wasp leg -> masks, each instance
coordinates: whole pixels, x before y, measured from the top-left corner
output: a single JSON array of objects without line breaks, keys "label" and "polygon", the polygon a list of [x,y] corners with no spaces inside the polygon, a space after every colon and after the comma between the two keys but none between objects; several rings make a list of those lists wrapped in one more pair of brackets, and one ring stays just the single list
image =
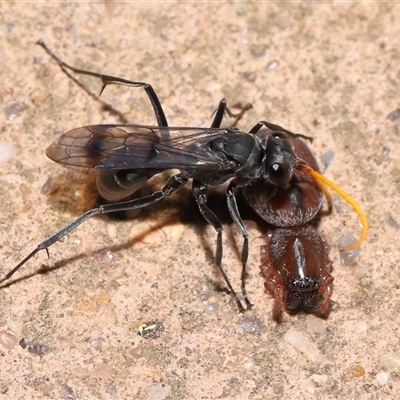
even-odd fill
[{"label": "wasp leg", "polygon": [[227,109],[227,100],[224,98],[220,100],[217,110],[214,113],[214,117],[211,126],[211,128],[220,128],[223,118]]},{"label": "wasp leg", "polygon": [[241,254],[242,269],[241,280],[241,290],[248,310],[253,306],[247,296],[245,287],[246,271],[249,250],[248,237],[248,233],[241,218],[237,204],[234,190],[236,189],[237,183],[235,180],[232,180],[229,185],[226,192],[228,209],[232,219],[241,232],[243,238],[243,242]]},{"label": "wasp leg", "polygon": [[223,251],[222,238],[222,234],[223,228],[221,223],[218,218],[206,205],[208,197],[208,188],[199,181],[193,180],[192,187],[192,191],[197,203],[199,209],[202,215],[207,222],[216,230],[217,234],[217,245],[215,259],[215,263],[224,279],[231,293],[234,297],[240,312],[244,312],[245,310],[238,297],[230,282],[228,277],[222,267],[222,257]]},{"label": "wasp leg", "polygon": [[241,111],[237,113],[233,113],[227,106],[227,101],[224,97],[220,102],[217,109],[214,113],[214,117],[213,121],[211,125],[211,128],[220,128],[224,115],[226,114],[231,118],[235,118],[234,122],[229,126],[232,128],[236,126],[238,122],[248,110],[252,108],[252,104],[248,103],[243,107]]},{"label": "wasp leg", "polygon": [[305,135],[291,132],[278,125],[265,121],[260,121],[248,132],[254,134],[255,134],[264,126],[271,130],[271,131],[282,132],[293,138],[300,138],[311,141],[312,143],[313,139],[314,138]]},{"label": "wasp leg", "polygon": [[0,280],[0,284],[13,276],[15,272],[19,270],[25,263],[41,250],[47,249],[81,224],[96,215],[111,213],[121,211],[125,211],[143,208],[151,205],[176,192],[187,183],[188,179],[184,174],[180,173],[170,178],[164,187],[161,191],[157,191],[150,195],[124,202],[103,205],[97,208],[88,211],[79,217],[79,218],[39,244],[35,250],[34,250],[3,278]]},{"label": "wasp leg", "polygon": [[46,45],[43,40],[40,40],[36,43],[43,48],[52,59],[54,59],[66,75],[71,79],[87,93],[92,97],[101,102],[106,107],[123,119],[124,123],[128,122],[124,116],[118,111],[114,109],[107,103],[103,102],[81,83],[72,76],[67,70],[71,71],[78,74],[91,76],[100,79],[103,85],[100,92],[100,96],[107,85],[114,84],[118,84],[133,87],[143,87],[151,103],[159,126],[167,127],[168,123],[163,109],[159,99],[156,93],[151,85],[145,82],[137,82],[128,80],[121,78],[101,74],[76,68],[69,65],[56,56]]}]

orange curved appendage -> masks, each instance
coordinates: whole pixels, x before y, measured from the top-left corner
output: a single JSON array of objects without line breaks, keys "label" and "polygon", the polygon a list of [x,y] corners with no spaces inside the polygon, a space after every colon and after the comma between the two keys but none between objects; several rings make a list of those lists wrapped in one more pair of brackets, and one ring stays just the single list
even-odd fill
[{"label": "orange curved appendage", "polygon": [[321,182],[317,181],[317,182],[321,189],[324,195],[328,205],[328,211],[330,214],[333,208],[333,203],[332,196],[328,190],[327,185]]},{"label": "orange curved appendage", "polygon": [[297,166],[298,169],[309,174],[322,186],[327,185],[335,191],[344,199],[350,204],[357,214],[360,220],[362,228],[359,239],[355,242],[349,246],[343,249],[340,249],[341,252],[348,252],[354,250],[360,246],[365,239],[367,235],[368,229],[368,222],[366,217],[361,208],[358,204],[353,198],[337,185],[318,172],[314,170],[307,165],[302,164],[302,165]]}]

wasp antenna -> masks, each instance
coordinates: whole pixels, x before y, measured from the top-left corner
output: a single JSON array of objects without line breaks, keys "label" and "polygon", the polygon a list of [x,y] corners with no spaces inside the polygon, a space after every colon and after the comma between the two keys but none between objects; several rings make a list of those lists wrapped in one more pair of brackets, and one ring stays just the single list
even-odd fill
[{"label": "wasp antenna", "polygon": [[360,206],[358,204],[353,198],[337,185],[318,172],[314,170],[310,167],[305,165],[300,165],[298,168],[312,176],[319,184],[323,184],[328,186],[338,193],[338,194],[350,204],[357,214],[360,220],[362,228],[360,235],[358,240],[351,245],[339,250],[342,252],[347,252],[352,251],[359,247],[365,239],[367,235],[368,229],[368,222],[366,217]]},{"label": "wasp antenna", "polygon": [[328,213],[331,213],[333,208],[333,202],[331,193],[330,193],[326,184],[317,181],[324,195],[328,205]]}]

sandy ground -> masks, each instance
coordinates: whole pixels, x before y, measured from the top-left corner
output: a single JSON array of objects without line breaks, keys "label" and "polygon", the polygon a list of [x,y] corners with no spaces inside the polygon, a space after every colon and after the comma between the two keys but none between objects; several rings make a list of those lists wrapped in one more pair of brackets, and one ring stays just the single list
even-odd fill
[{"label": "sandy ground", "polygon": [[[82,68],[151,83],[159,94],[171,126],[207,126],[219,100],[225,96],[231,104],[252,102],[253,107],[238,125],[245,131],[262,119],[314,137],[312,148],[327,177],[339,184],[361,204],[371,223],[368,238],[351,261],[340,256],[337,241],[344,235],[358,236],[360,226],[352,209],[334,194],[334,213],[322,219],[319,230],[329,245],[334,267],[336,308],[326,321],[302,313],[279,325],[272,318],[273,299],[264,291],[263,280],[259,275],[260,251],[266,227],[240,198],[241,211],[250,234],[250,256],[247,289],[255,308],[241,315],[213,266],[216,233],[202,221],[189,188],[123,222],[106,217],[93,218],[50,249],[50,261],[43,250],[0,289],[0,398],[41,399],[396,399],[400,390],[400,350],[399,191],[400,187],[399,132],[400,55],[400,5],[377,3],[213,3],[125,4],[111,3],[4,3],[0,3],[0,73],[1,131],[0,144],[2,203],[0,222],[1,274],[10,270],[45,238],[99,203],[93,174],[73,172],[49,160],[43,152],[61,133],[82,125],[119,122],[71,82],[35,42],[41,37],[65,61]],[[211,195],[210,204],[224,222],[224,265],[235,288],[240,288],[240,236],[229,219],[222,190]],[[122,111],[132,123],[155,124],[150,103],[141,89],[108,88],[101,97]],[[101,84],[85,80],[96,93]],[[153,188],[162,186],[163,176],[151,183]]]}]

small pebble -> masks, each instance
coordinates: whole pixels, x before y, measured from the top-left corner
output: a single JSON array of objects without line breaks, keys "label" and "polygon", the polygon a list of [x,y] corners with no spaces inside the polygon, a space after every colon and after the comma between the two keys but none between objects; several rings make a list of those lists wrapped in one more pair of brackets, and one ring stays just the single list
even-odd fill
[{"label": "small pebble", "polygon": [[97,265],[103,266],[105,267],[110,265],[114,257],[112,252],[108,250],[103,250],[101,251],[96,253],[95,255],[97,263]]},{"label": "small pebble", "polygon": [[217,349],[213,348],[206,348],[202,356],[207,362],[213,365],[223,365],[224,363],[224,359],[219,353]]},{"label": "small pebble", "polygon": [[307,331],[312,334],[322,334],[324,333],[326,329],[326,325],[324,321],[320,318],[318,318],[312,315],[307,315],[306,320],[307,327]]},{"label": "small pebble", "polygon": [[309,386],[310,387],[306,387],[308,388],[306,389],[308,393],[313,395],[315,393],[315,389],[314,388]]},{"label": "small pebble", "polygon": [[353,271],[354,276],[360,279],[365,276],[367,272],[364,268],[360,266],[356,266]]},{"label": "small pebble", "polygon": [[283,395],[284,393],[284,387],[280,385],[273,387],[273,391],[274,395]]},{"label": "small pebble", "polygon": [[100,337],[95,339],[90,340],[90,342],[89,342],[92,347],[101,347],[104,341],[104,339]]},{"label": "small pebble", "polygon": [[358,333],[366,333],[368,330],[368,324],[363,321],[358,321],[358,323],[356,323],[354,327],[354,331]]},{"label": "small pebble", "polygon": [[384,368],[393,369],[400,369],[400,356],[393,355],[389,354],[391,355],[384,355],[380,357],[380,362]]},{"label": "small pebble", "polygon": [[322,155],[321,159],[323,166],[324,164],[325,169],[329,167],[331,165],[335,155],[334,151],[328,151]]},{"label": "small pebble", "polygon": [[21,102],[16,102],[14,103],[13,103],[8,106],[4,107],[4,111],[6,115],[7,120],[12,121],[19,117],[22,113],[23,112],[28,109],[28,107],[25,103]]},{"label": "small pebble", "polygon": [[248,359],[243,363],[243,367],[247,370],[249,371],[254,369],[255,367],[255,363],[253,359]]},{"label": "small pebble", "polygon": [[380,156],[381,160],[386,159],[390,153],[390,148],[386,146],[383,146],[382,149],[381,154]]},{"label": "small pebble", "polygon": [[219,304],[214,302],[205,305],[205,312],[208,314],[217,314],[219,312],[220,308]]},{"label": "small pebble", "polygon": [[271,71],[279,67],[279,62],[277,60],[274,60],[270,61],[267,65],[266,69],[268,70],[266,71]]},{"label": "small pebble", "polygon": [[65,400],[75,400],[76,398],[76,397],[72,388],[65,383],[62,383],[62,388],[63,396]]},{"label": "small pebble", "polygon": [[396,109],[389,113],[386,118],[391,121],[394,121],[400,118],[400,109],[398,109],[400,108]]},{"label": "small pebble", "polygon": [[134,358],[137,359],[141,358],[146,357],[147,353],[147,347],[143,345],[139,345],[131,349],[127,352]]},{"label": "small pebble", "polygon": [[360,365],[356,365],[352,367],[343,374],[342,379],[343,382],[348,382],[352,380],[353,379],[358,378],[364,375],[365,373],[365,369]]},{"label": "small pebble", "polygon": [[381,386],[386,385],[389,379],[389,373],[385,372],[379,372],[376,376],[376,378],[378,382]]},{"label": "small pebble", "polygon": [[255,335],[261,335],[265,333],[266,332],[266,328],[264,323],[259,317],[245,314],[245,315],[240,316],[238,323],[245,333],[249,333]]},{"label": "small pebble", "polygon": [[171,391],[171,387],[168,385],[162,384],[164,385],[152,385],[147,387],[146,392],[147,392],[147,396],[152,400],[162,400],[166,398],[170,395]]},{"label": "small pebble", "polygon": [[49,176],[46,180],[44,184],[42,185],[41,190],[40,189],[41,194],[45,194],[49,193],[50,188],[53,180],[52,176]]},{"label": "small pebble", "polygon": [[72,347],[74,344],[74,340],[75,336],[74,332],[70,331],[63,335],[60,335],[56,338],[64,345],[66,345]]},{"label": "small pebble", "polygon": [[0,141],[0,163],[4,163],[5,162],[15,154],[15,149],[13,145],[9,143],[2,141]]},{"label": "small pebble", "polygon": [[105,391],[106,393],[114,395],[117,394],[117,390],[116,386],[110,384],[106,386]]},{"label": "small pebble", "polygon": [[309,360],[313,362],[322,362],[322,356],[319,350],[315,344],[305,335],[301,332],[294,329],[289,329],[284,336],[284,341],[291,345],[302,354]]},{"label": "small pebble", "polygon": [[250,71],[246,72],[244,72],[243,75],[244,79],[245,79],[250,82],[255,82],[257,78],[257,76],[256,72]]},{"label": "small pebble", "polygon": [[328,376],[326,375],[322,375],[314,374],[310,376],[310,379],[316,384],[321,386],[325,386],[328,380]]},{"label": "small pebble", "polygon": [[3,330],[1,331],[0,332],[0,344],[5,348],[9,350],[13,349],[17,343],[18,341],[17,337],[12,334]]},{"label": "small pebble", "polygon": [[388,225],[396,230],[400,230],[400,226],[398,222],[391,216],[390,215],[387,219],[387,223]]},{"label": "small pebble", "polygon": [[[344,249],[353,244],[356,240],[356,239],[353,235],[348,233],[343,233],[336,241],[339,249]],[[345,252],[340,252],[340,256],[341,264],[344,265],[348,265],[360,252],[360,247],[357,248],[351,251]]]},{"label": "small pebble", "polygon": [[263,45],[252,45],[251,48],[251,53],[253,57],[258,58],[263,57],[265,54],[266,47]]},{"label": "small pebble", "polygon": [[97,377],[95,378],[109,379],[113,376],[112,375],[117,371],[106,363],[99,363],[95,368],[92,374],[92,376]]},{"label": "small pebble", "polygon": [[22,321],[26,322],[30,320],[32,317],[32,313],[29,309],[25,310],[22,314],[21,319],[22,317]]},{"label": "small pebble", "polygon": [[47,95],[47,93],[43,90],[39,89],[35,89],[32,93],[30,97],[31,97],[31,99],[35,101],[42,102],[46,99]]},{"label": "small pebble", "polygon": [[97,300],[97,304],[101,305],[109,303],[111,298],[109,294],[108,293],[104,293],[97,296],[96,302]]},{"label": "small pebble", "polygon": [[18,324],[14,321],[11,320],[7,322],[7,325],[10,330],[15,334],[17,334],[19,331]]},{"label": "small pebble", "polygon": [[71,369],[71,371],[72,375],[80,379],[84,379],[90,376],[90,372],[87,368],[83,368],[79,366]]}]

